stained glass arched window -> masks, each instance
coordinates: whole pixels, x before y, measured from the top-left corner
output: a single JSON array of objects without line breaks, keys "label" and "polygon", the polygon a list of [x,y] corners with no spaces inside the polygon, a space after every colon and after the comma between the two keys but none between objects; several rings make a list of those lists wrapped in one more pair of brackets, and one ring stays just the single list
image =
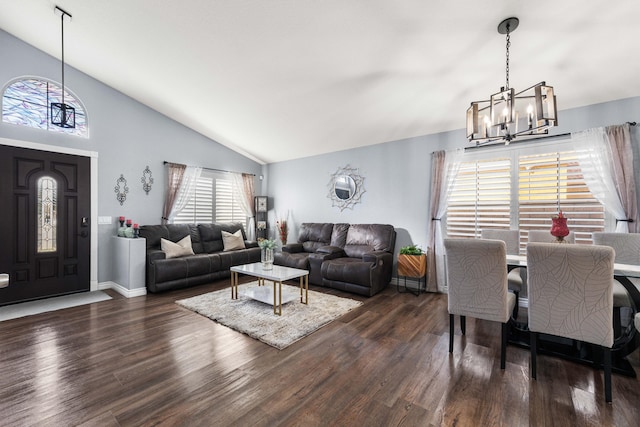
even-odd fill
[{"label": "stained glass arched window", "polygon": [[9,83],[3,91],[2,104],[2,118],[3,122],[80,136],[88,138],[88,128],[85,108],[79,99],[65,88],[64,97],[64,102],[75,108],[75,128],[63,128],[51,124],[49,105],[53,102],[62,102],[62,90],[60,85],[46,79],[34,77],[16,79]]}]

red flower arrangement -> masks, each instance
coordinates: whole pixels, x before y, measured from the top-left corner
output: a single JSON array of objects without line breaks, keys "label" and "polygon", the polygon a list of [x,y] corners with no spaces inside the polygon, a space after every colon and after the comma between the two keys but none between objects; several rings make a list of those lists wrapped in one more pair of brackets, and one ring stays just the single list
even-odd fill
[{"label": "red flower arrangement", "polygon": [[283,245],[287,244],[288,232],[288,228],[287,221],[285,220],[278,220],[276,223],[276,227],[278,231],[279,237]]}]

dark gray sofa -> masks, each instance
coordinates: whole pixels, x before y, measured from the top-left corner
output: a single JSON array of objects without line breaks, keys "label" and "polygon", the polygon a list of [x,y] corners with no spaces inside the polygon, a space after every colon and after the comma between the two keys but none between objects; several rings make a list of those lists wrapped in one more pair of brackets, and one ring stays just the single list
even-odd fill
[{"label": "dark gray sofa", "polygon": [[362,224],[302,223],[300,229],[298,242],[283,246],[282,251],[275,255],[275,264],[309,270],[309,282],[313,284],[342,290],[362,295],[371,296],[383,290],[389,283],[392,277],[393,257],[396,235],[394,226],[386,224]]},{"label": "dark gray sofa", "polygon": [[[230,276],[230,266],[252,263],[260,261],[260,249],[257,242],[247,241],[245,232],[241,223],[205,223],[196,224],[143,225],[140,229],[140,237],[146,238],[146,286],[149,292],[158,292],[206,283]],[[178,241],[190,234],[194,255],[167,259],[161,248],[161,238],[174,242]],[[241,229],[246,249],[234,250],[225,252],[222,237],[222,230],[233,233]]]}]

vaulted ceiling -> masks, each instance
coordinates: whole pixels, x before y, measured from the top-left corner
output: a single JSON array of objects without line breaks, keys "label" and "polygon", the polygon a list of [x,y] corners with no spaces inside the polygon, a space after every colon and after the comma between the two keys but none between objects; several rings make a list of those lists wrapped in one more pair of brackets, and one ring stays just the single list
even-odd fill
[{"label": "vaulted ceiling", "polygon": [[[65,26],[65,61],[71,66],[212,139],[262,163],[277,162],[351,148],[463,128],[466,109],[471,101],[485,99],[505,84],[505,37],[497,33],[498,22],[510,16],[518,16],[521,25],[511,36],[510,83],[517,91],[544,80],[555,88],[559,110],[640,95],[640,56],[636,45],[640,37],[640,2],[633,0],[539,0],[535,2],[508,0],[193,0],[179,2],[168,0],[0,0],[0,28],[45,52],[60,58],[60,17],[53,12],[56,4],[74,16]],[[73,80],[65,81],[73,91]]]}]

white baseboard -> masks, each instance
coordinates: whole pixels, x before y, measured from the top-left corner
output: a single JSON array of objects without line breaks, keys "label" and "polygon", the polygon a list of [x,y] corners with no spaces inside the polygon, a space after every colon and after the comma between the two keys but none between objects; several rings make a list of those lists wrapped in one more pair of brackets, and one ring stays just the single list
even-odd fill
[{"label": "white baseboard", "polygon": [[109,281],[105,282],[102,282],[97,285],[100,290],[108,289],[112,289],[124,296],[130,298],[139,296],[143,296],[147,294],[146,287],[133,289],[128,289],[122,286],[115,282]]}]

